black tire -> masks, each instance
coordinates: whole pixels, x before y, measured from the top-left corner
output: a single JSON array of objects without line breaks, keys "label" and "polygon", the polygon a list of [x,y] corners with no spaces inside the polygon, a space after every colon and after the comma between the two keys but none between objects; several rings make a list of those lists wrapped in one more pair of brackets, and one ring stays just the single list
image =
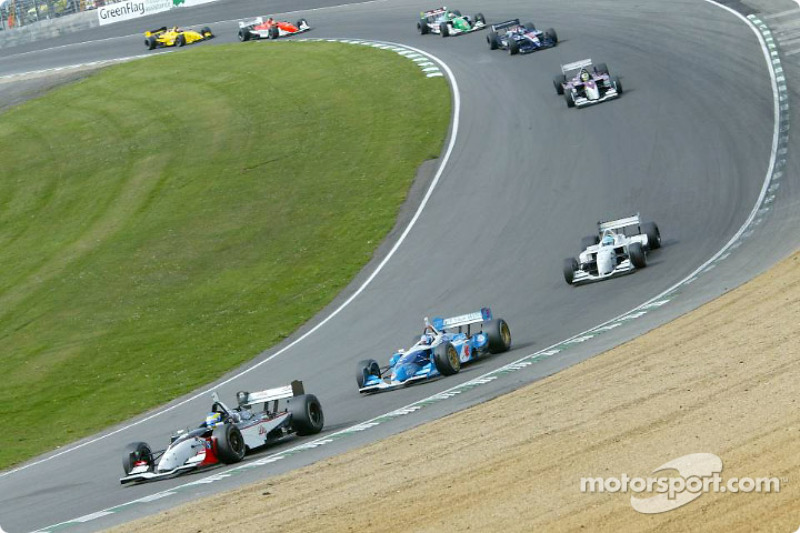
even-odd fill
[{"label": "black tire", "polygon": [[558,95],[564,95],[564,89],[563,85],[567,82],[566,76],[563,74],[554,77],[553,84]]},{"label": "black tire", "polygon": [[240,430],[234,423],[223,423],[215,427],[212,433],[212,437],[216,438],[217,446],[217,456],[222,463],[227,464],[232,464],[240,462],[244,458],[246,451],[246,446]]},{"label": "black tire", "polygon": [[607,66],[605,63],[599,63],[594,66],[594,72],[600,75],[609,73]]},{"label": "black tire", "polygon": [[421,35],[425,35],[429,33],[429,27],[426,20],[421,20],[421,21],[417,23],[417,28],[419,32]]},{"label": "black tire", "polygon": [[512,38],[510,38],[508,42],[508,50],[510,55],[515,55],[519,53],[519,45],[517,41]]},{"label": "black tire", "polygon": [[487,42],[489,46],[490,50],[494,50],[498,49],[499,45],[498,39],[498,35],[496,32],[492,31],[487,35]]},{"label": "black tire", "polygon": [[645,268],[647,264],[646,256],[641,244],[637,242],[629,245],[628,250],[630,260],[634,267],[639,268]]},{"label": "black tire", "polygon": [[152,50],[156,48],[158,43],[156,37],[154,36],[149,36],[145,41],[145,43],[149,50]]},{"label": "black tire", "polygon": [[151,449],[145,442],[135,442],[127,445],[123,456],[122,465],[126,476],[128,475],[137,461],[143,460],[147,461],[150,470],[154,468],[154,463]]},{"label": "black tire", "polygon": [[656,223],[652,222],[642,223],[641,227],[642,233],[646,234],[648,238],[648,250],[655,250],[661,248],[661,240],[660,231]]},{"label": "black tire", "polygon": [[176,46],[181,47],[185,46],[186,42],[185,37],[183,34],[179,34],[177,37],[175,42]]},{"label": "black tire", "polygon": [[532,22],[528,22],[523,25],[528,31],[536,31],[536,28],[534,23]]},{"label": "black tire", "polygon": [[461,365],[457,350],[455,348],[450,342],[443,342],[434,348],[433,353],[434,363],[437,369],[442,375],[447,376],[459,373]]},{"label": "black tire", "polygon": [[461,14],[460,10],[451,10],[452,13],[457,17],[462,17],[462,12]]},{"label": "black tire", "polygon": [[555,44],[554,45],[558,43],[558,37],[557,32],[552,28],[550,28],[545,31],[545,35],[549,37],[551,41]]},{"label": "black tire", "polygon": [[483,14],[481,13],[476,13],[473,19],[475,23],[480,22],[481,22],[485,25],[486,24],[486,20]]},{"label": "black tire", "polygon": [[205,39],[211,39],[214,37],[213,33],[210,28],[211,27],[203,27],[200,33],[204,36]]},{"label": "black tire", "polygon": [[280,32],[278,27],[277,26],[273,26],[269,28],[268,34],[268,38],[271,39],[276,39],[280,36]]},{"label": "black tire", "polygon": [[575,103],[573,95],[571,90],[569,91],[565,91],[564,94],[565,101],[568,108],[573,108],[575,107]]},{"label": "black tire", "polygon": [[482,330],[488,337],[488,348],[490,353],[495,354],[506,352],[511,348],[511,336],[509,327],[504,319],[495,319],[482,325]]},{"label": "black tire", "polygon": [[449,26],[447,22],[441,22],[439,27],[441,36],[444,38],[449,36]]},{"label": "black tire", "polygon": [[612,82],[614,85],[617,91],[617,93],[621,95],[623,92],[623,87],[621,82],[618,76],[613,76],[612,78]]},{"label": "black tire", "polygon": [[591,235],[585,237],[581,239],[581,253],[585,250],[590,246],[598,244],[600,240],[598,235]]},{"label": "black tire", "polygon": [[358,361],[357,367],[356,378],[359,389],[362,388],[370,375],[381,377],[380,365],[373,359]]},{"label": "black tire", "polygon": [[312,394],[305,394],[289,399],[288,406],[292,419],[292,427],[297,434],[301,436],[316,434],[323,430],[324,424],[324,414],[319,400]]},{"label": "black tire", "polygon": [[245,42],[250,40],[250,33],[249,29],[244,29],[244,28],[239,30],[238,34],[238,38],[241,42]]},{"label": "black tire", "polygon": [[572,285],[574,280],[574,275],[577,270],[579,266],[577,260],[574,258],[568,258],[564,260],[563,269],[563,273],[565,280],[567,284]]}]

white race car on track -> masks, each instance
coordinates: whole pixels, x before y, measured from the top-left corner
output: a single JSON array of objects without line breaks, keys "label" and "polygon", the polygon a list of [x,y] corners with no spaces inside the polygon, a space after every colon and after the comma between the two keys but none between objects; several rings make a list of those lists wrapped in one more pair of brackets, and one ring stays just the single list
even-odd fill
[{"label": "white race car on track", "polygon": [[647,252],[660,248],[661,238],[658,226],[653,222],[641,223],[639,213],[628,218],[598,223],[598,233],[582,239],[582,251],[578,259],[568,258],[564,260],[563,272],[565,280],[570,285],[601,280],[630,272],[638,268],[644,268],[647,264]]},{"label": "white race car on track", "polygon": [[[289,434],[307,435],[319,433],[324,426],[324,417],[320,403],[314,395],[304,393],[302,382],[294,381],[290,385],[257,392],[237,392],[237,407],[230,408],[221,402],[216,392],[212,394],[213,403],[211,411],[200,426],[192,430],[179,430],[172,435],[169,446],[163,451],[153,452],[145,442],[134,442],[127,446],[122,459],[125,476],[120,479],[121,484],[161,479],[219,463],[232,464],[241,461],[247,452],[280,439]],[[263,404],[263,410],[252,410],[253,405]],[[280,409],[280,400],[287,400],[285,407]]]}]

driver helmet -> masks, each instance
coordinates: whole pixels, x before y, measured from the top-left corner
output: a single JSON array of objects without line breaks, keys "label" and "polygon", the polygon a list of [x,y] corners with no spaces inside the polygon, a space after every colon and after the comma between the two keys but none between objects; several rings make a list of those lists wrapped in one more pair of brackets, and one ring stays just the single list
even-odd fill
[{"label": "driver helmet", "polygon": [[456,18],[456,14],[451,11],[449,11],[447,15],[447,18],[451,20]]},{"label": "driver helmet", "polygon": [[609,233],[607,233],[607,234],[603,236],[602,241],[601,240],[602,245],[613,245],[614,243],[614,236]]},{"label": "driver helmet", "polygon": [[433,335],[430,334],[426,332],[421,335],[420,339],[420,343],[425,345],[429,345],[433,343],[434,339]]},{"label": "driver helmet", "polygon": [[580,79],[582,82],[586,82],[590,80],[591,77],[588,71],[584,69],[582,69],[580,73]]},{"label": "driver helmet", "polygon": [[208,414],[205,420],[206,427],[210,428],[214,428],[222,422],[222,414],[217,412],[213,412]]}]

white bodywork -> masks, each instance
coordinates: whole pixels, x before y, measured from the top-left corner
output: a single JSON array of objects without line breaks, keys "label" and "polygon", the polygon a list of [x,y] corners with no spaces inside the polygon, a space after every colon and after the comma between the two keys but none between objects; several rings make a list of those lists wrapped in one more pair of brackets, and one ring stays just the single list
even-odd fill
[{"label": "white bodywork", "polygon": [[[585,82],[583,84],[585,94],[581,94],[572,88],[572,96],[576,107],[598,103],[619,97],[619,93],[616,85],[613,80],[609,78],[611,85],[602,96],[600,90],[595,81]],[[585,59],[561,65],[561,71],[566,76],[568,81],[571,81],[581,69],[589,69],[592,65],[592,59]]]},{"label": "white bodywork", "polygon": [[[270,39],[269,29],[255,29],[255,27],[264,23],[263,17],[258,17],[247,21],[240,21],[238,26],[242,29],[247,29],[252,36],[258,39]],[[298,25],[298,32],[288,32],[282,29],[278,26],[279,37],[283,37],[288,35],[292,35],[304,32],[310,29],[310,27],[304,20],[299,27]]]},{"label": "white bodywork", "polygon": [[[635,269],[630,259],[629,246],[634,243],[640,243],[644,251],[649,247],[648,237],[645,233],[641,233],[629,236],[621,232],[623,228],[640,225],[640,218],[638,214],[631,217],[607,222],[602,222],[597,225],[601,236],[599,243],[589,246],[578,257],[579,268],[574,273],[573,284],[584,282],[597,281],[629,272]],[[596,273],[590,272],[589,266],[596,262]]]},{"label": "white bodywork", "polygon": [[[229,409],[220,399],[216,392],[212,393],[212,400],[230,414],[230,420],[239,428],[247,449],[253,449],[265,445],[271,432],[288,425],[292,421],[289,411],[277,412],[278,402],[303,393],[301,382],[295,382],[291,385],[256,392],[242,393],[237,409]],[[134,465],[125,477],[119,478],[122,483],[153,480],[168,477],[198,468],[206,459],[207,452],[212,446],[211,437],[207,436],[210,429],[202,427],[191,430],[178,430],[173,434],[170,444],[159,458],[154,466],[143,461]],[[253,413],[251,409],[254,404],[264,404],[264,411]],[[271,412],[266,410],[271,402],[274,406]]]}]

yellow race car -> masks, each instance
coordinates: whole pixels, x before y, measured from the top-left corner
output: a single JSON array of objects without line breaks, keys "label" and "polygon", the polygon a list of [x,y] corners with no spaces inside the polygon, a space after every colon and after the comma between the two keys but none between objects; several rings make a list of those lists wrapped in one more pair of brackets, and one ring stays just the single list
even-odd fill
[{"label": "yellow race car", "polygon": [[214,37],[209,27],[204,27],[199,31],[174,27],[171,28],[163,27],[158,29],[145,32],[145,45],[151,50],[156,48],[177,46],[179,47],[196,42],[210,39]]}]

